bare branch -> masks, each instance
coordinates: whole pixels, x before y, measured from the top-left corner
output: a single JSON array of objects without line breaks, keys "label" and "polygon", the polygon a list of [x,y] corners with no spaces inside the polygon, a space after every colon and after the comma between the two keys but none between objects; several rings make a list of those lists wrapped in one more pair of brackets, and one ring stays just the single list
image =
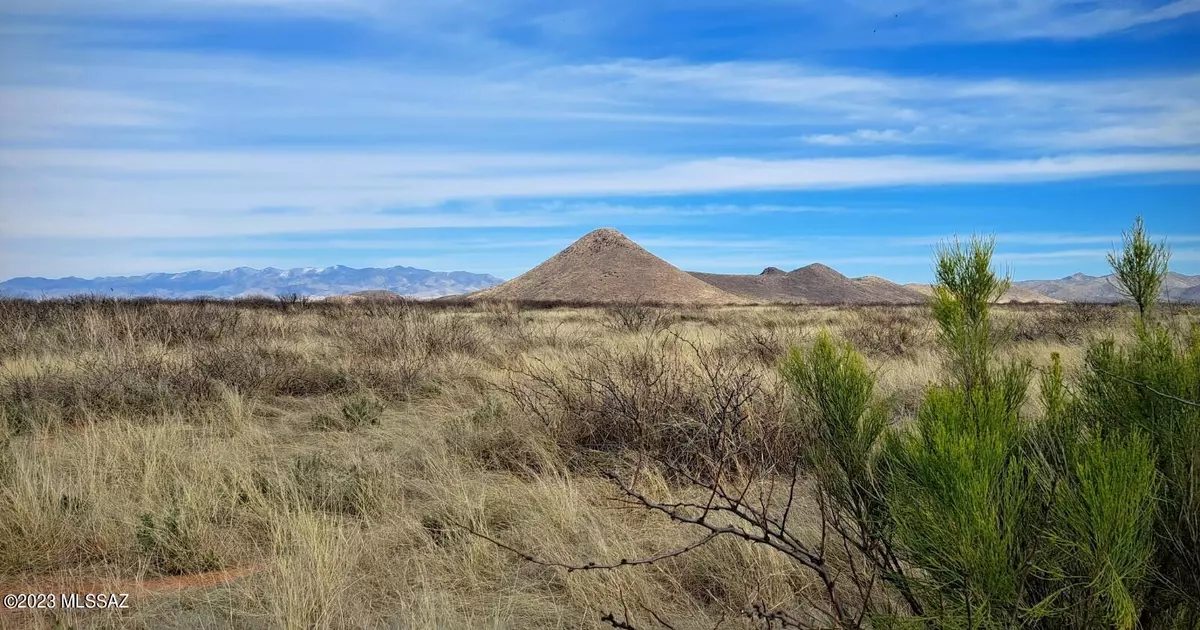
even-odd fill
[{"label": "bare branch", "polygon": [[648,565],[667,559],[685,554],[706,544],[718,536],[718,532],[713,532],[690,544],[673,550],[649,557],[632,559],[623,558],[614,563],[602,564],[591,562],[581,565],[564,563],[540,559],[524,551],[517,549],[466,525],[454,523],[470,533],[520,557],[529,562],[540,565],[565,569],[569,572],[592,570],[610,570],[630,566]]},{"label": "bare branch", "polygon": [[1200,403],[1175,396],[1171,394],[1160,391],[1147,384],[1129,379],[1121,375],[1106,371],[1098,367],[1093,367],[1096,371],[1124,382],[1133,386],[1142,388],[1154,394],[1189,406],[1200,407]]},{"label": "bare branch", "polygon": [[768,628],[774,623],[778,623],[780,628],[790,628],[804,630],[813,627],[805,625],[800,620],[781,611],[768,610],[764,604],[757,604],[746,613],[753,619],[759,619],[767,622]]},{"label": "bare branch", "polygon": [[627,620],[619,620],[611,613],[606,613],[599,619],[603,622],[608,624],[614,628],[621,630],[638,630],[635,626],[631,625]]}]

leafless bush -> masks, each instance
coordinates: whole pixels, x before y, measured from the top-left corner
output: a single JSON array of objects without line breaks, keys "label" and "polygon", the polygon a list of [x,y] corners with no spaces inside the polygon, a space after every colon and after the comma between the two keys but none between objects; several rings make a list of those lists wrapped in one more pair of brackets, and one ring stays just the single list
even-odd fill
[{"label": "leafless bush", "polygon": [[[611,372],[579,370],[555,381],[549,373],[534,374],[532,388],[513,388],[519,404],[546,398],[577,406],[574,416],[590,410],[615,419],[638,458],[632,470],[604,472],[621,504],[650,511],[697,532],[692,543],[642,558],[598,559],[577,564],[541,559],[491,536],[472,531],[536,564],[574,571],[607,570],[670,563],[675,559],[729,540],[766,547],[804,568],[820,588],[797,590],[797,597],[785,603],[769,604],[760,600],[735,613],[773,628],[869,628],[872,615],[920,611],[905,594],[903,570],[891,548],[881,547],[875,530],[862,529],[873,517],[852,510],[874,509],[869,497],[855,502],[857,486],[846,491],[820,465],[810,480],[807,467],[819,460],[798,448],[773,450],[761,440],[765,427],[754,408],[766,389],[761,375],[723,353],[675,335],[655,347],[647,343],[638,354],[602,357]],[[616,628],[673,627],[652,608],[642,605],[639,619],[627,609],[601,618]],[[865,414],[871,391],[857,397],[848,385],[842,392],[814,392],[815,398],[853,415]],[[815,445],[821,424],[803,415],[804,407],[794,407],[795,416],[790,416],[791,443]],[[659,472],[687,489],[682,500],[678,490],[661,499],[662,488],[638,482],[648,472]],[[731,596],[699,574],[700,583],[684,583],[699,596],[727,602]],[[700,419],[680,434],[662,430],[674,413]],[[846,465],[865,465],[856,454],[840,453]],[[861,361],[850,371],[869,379]],[[629,375],[632,381],[621,381],[615,375]],[[808,413],[828,413],[825,407]],[[542,404],[541,413],[555,406]]]},{"label": "leafless bush", "polygon": [[464,318],[446,316],[431,309],[409,303],[389,304],[388,308],[374,314],[365,313],[355,320],[338,326],[330,331],[357,354],[372,358],[391,359],[399,357],[440,356],[456,353],[471,355],[481,355],[485,345],[476,328]]},{"label": "leafless bush", "polygon": [[288,312],[297,308],[303,307],[309,304],[310,300],[309,296],[295,292],[281,294],[276,296],[277,301],[281,310]]},{"label": "leafless bush", "polygon": [[[569,571],[617,570],[655,565],[667,565],[684,556],[729,540],[765,546],[806,568],[816,579],[819,589],[797,588],[795,597],[784,603],[767,604],[759,600],[740,610],[729,610],[733,615],[769,628],[864,628],[869,614],[895,606],[877,586],[877,574],[830,518],[833,512],[805,480],[795,457],[790,467],[762,469],[740,467],[730,454],[741,450],[739,426],[745,420],[732,416],[709,433],[704,441],[707,469],[699,475],[659,452],[650,453],[629,473],[606,472],[602,475],[614,485],[618,505],[648,510],[696,532],[692,543],[645,557],[598,559],[573,563],[542,559],[464,524],[457,525],[533,563]],[[639,603],[636,615],[625,601],[622,613],[607,613],[600,619],[615,628],[674,628],[654,607]],[[648,469],[655,469],[682,481],[695,492],[694,499],[660,499],[637,482]],[[680,585],[699,599],[727,605],[731,597],[710,575],[694,574]]]},{"label": "leafless bush", "polygon": [[775,327],[765,327],[761,328],[745,326],[738,326],[731,329],[729,336],[733,352],[750,358],[766,366],[774,366],[786,352],[789,340]]},{"label": "leafless bush", "polygon": [[726,312],[716,310],[707,308],[689,308],[681,311],[678,316],[680,322],[695,322],[714,327],[723,328],[734,323],[733,318]]},{"label": "leafless bush", "polygon": [[502,303],[508,308],[499,308],[499,305],[493,305],[482,318],[494,337],[502,341],[509,354],[517,354],[543,347],[561,348],[576,344],[579,340],[563,331],[567,323],[562,319],[554,320],[552,324],[538,326],[536,317],[532,313],[522,310],[519,306]]},{"label": "leafless bush", "polygon": [[46,336],[57,319],[54,312],[32,301],[7,298],[0,298],[0,358],[12,356],[32,347],[36,344],[38,337]]},{"label": "leafless bush", "polygon": [[333,365],[293,350],[266,343],[252,343],[236,347],[221,345],[206,346],[197,350],[194,356],[195,366],[200,375],[211,382],[224,384],[239,391],[269,395],[310,396],[346,393],[353,389],[353,383],[349,374]]},{"label": "leafless bush", "polygon": [[474,324],[466,318],[452,316],[419,306],[394,305],[387,310],[372,316],[365,316],[339,322],[328,333],[357,358],[349,366],[349,375],[355,381],[387,398],[404,399],[431,385],[438,358],[455,354],[486,358],[493,352]]},{"label": "leafless bush", "polygon": [[69,422],[81,421],[89,414],[143,415],[182,410],[212,394],[211,384],[187,364],[173,359],[163,353],[151,354],[125,352],[108,355],[77,358],[70,369],[44,370],[31,374],[0,372],[0,401],[11,421],[23,425],[59,419]]},{"label": "leafless bush", "polygon": [[1118,324],[1122,312],[1115,305],[1071,303],[1062,305],[1042,305],[1028,309],[1022,308],[1012,309],[1011,318],[1001,329],[1011,341],[1018,342],[1041,341],[1051,341],[1065,343],[1086,341],[1089,337],[1102,330],[1110,329]]},{"label": "leafless bush", "polygon": [[719,457],[736,461],[738,466],[760,466],[784,459],[795,452],[778,397],[763,384],[763,375],[747,362],[674,335],[647,339],[631,350],[592,349],[580,361],[557,367],[535,360],[525,367],[512,370],[508,382],[500,385],[522,411],[540,419],[566,450],[617,453],[627,449],[654,453],[679,468],[701,476],[710,473],[714,444],[724,432],[735,432],[737,439],[720,441],[730,449]]},{"label": "leafless bush", "polygon": [[170,347],[177,347],[200,343],[212,343],[240,336],[242,331],[243,311],[205,301],[197,301],[189,304],[154,304],[130,317],[128,333],[137,338],[155,341]]},{"label": "leafless bush", "polygon": [[635,333],[645,331],[656,333],[667,329],[677,318],[675,314],[664,309],[638,302],[611,305],[605,309],[606,321],[606,326],[613,331]]},{"label": "leafless bush", "polygon": [[853,321],[845,330],[845,336],[853,344],[867,354],[888,357],[899,357],[909,355],[928,341],[928,334],[924,331],[923,321],[913,314],[893,307],[887,308],[867,308],[856,311]]},{"label": "leafless bush", "polygon": [[520,304],[509,302],[483,302],[477,307],[482,313],[481,319],[494,329],[503,330],[519,326],[525,321],[524,312]]},{"label": "leafless bush", "polygon": [[99,350],[120,345],[157,345],[182,349],[190,345],[268,336],[274,331],[262,326],[262,317],[234,303],[200,299],[174,302],[147,299],[135,300],[116,300],[85,297],[39,302],[27,300],[0,300],[0,356],[9,356],[23,352],[42,352],[52,347]]}]

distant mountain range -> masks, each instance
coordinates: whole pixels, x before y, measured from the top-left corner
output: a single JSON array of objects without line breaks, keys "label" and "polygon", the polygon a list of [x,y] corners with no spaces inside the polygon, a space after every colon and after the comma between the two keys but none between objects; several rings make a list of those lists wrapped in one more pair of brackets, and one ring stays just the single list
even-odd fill
[{"label": "distant mountain range", "polygon": [[402,266],[358,269],[342,266],[324,268],[256,269],[245,267],[220,272],[194,271],[173,274],[155,273],[138,276],[122,276],[87,279],[72,277],[56,279],[22,277],[0,282],[0,297],[49,298],[80,294],[94,294],[117,297],[148,296],[175,299],[202,297],[223,298],[296,294],[319,297],[347,294],[367,290],[382,290],[416,298],[431,298],[471,292],[500,284],[503,280],[494,276],[460,271],[438,272]]},{"label": "distant mountain range", "polygon": [[[730,275],[680,271],[613,230],[603,229],[590,233],[563,252],[508,284],[496,276],[458,271],[438,272],[403,266],[359,269],[342,266],[320,268],[266,269],[241,268],[218,272],[198,271],[87,279],[73,277],[57,279],[19,277],[0,283],[0,297],[49,298],[88,294],[122,297],[146,296],[177,299],[208,297],[222,298],[295,294],[322,297],[392,293],[413,298],[435,298],[473,293],[472,298],[559,301],[632,301],[706,303],[783,302],[817,304],[920,303],[930,288],[923,285],[899,286],[877,277],[849,278],[819,263],[788,272],[771,267],[756,275]],[[1056,280],[1017,281],[1002,301],[1111,303],[1125,300],[1112,276],[1091,276],[1079,273]],[[1170,272],[1161,299],[1173,302],[1200,303],[1200,275],[1191,276]]]},{"label": "distant mountain range", "polygon": [[[1066,302],[1116,303],[1126,299],[1117,288],[1118,284],[1112,275],[1100,276],[1091,276],[1079,273],[1056,280],[1033,280],[1014,282],[1015,286],[1026,289]],[[1160,298],[1165,301],[1177,302],[1200,303],[1200,275],[1189,276],[1169,271]]]}]

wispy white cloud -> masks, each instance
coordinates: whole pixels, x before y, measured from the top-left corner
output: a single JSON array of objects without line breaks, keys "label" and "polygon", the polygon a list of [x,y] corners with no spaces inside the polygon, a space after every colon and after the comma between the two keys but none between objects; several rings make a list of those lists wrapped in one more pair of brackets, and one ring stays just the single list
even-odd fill
[{"label": "wispy white cloud", "polygon": [[85,0],[7,0],[3,8],[4,13],[29,16],[68,15],[80,17],[131,16],[148,16],[228,13],[232,10],[251,11],[269,10],[303,14],[315,14],[328,17],[339,14],[366,19],[377,12],[386,8],[386,3],[375,0],[112,0],[101,5]]},{"label": "wispy white cloud", "polygon": [[[1200,13],[1200,3],[1195,0],[1133,0],[1117,3],[1106,3],[1075,0],[962,0],[955,2],[941,2],[937,0],[866,0],[844,3],[801,3],[808,7],[823,21],[838,27],[837,34],[843,37],[858,35],[854,42],[865,40],[864,27],[876,39],[892,45],[936,41],[996,41],[1038,39],[1059,40],[1079,40],[1121,33],[1139,27],[1170,22]],[[776,0],[790,4],[797,0]]]},{"label": "wispy white cloud", "polygon": [[[544,145],[547,139],[625,148],[653,146],[660,150],[761,150],[790,137],[820,148],[922,144],[997,148],[1026,154],[1059,150],[1200,147],[1196,112],[1200,111],[1200,75],[1189,73],[1140,78],[1031,80],[1006,78],[972,79],[911,76],[779,62],[684,63],[679,61],[630,59],[602,64],[503,63],[482,72],[470,68],[388,64],[377,61],[332,63],[307,60],[267,60],[244,56],[100,51],[84,60],[48,58],[29,67],[0,67],[0,83],[20,125],[43,134],[95,134],[95,126],[155,125],[173,133],[177,144],[233,137],[243,142],[276,139],[362,143],[375,139],[410,146]],[[703,127],[684,146],[676,127]]]},{"label": "wispy white cloud", "polygon": [[[523,212],[502,212],[485,207],[465,212],[435,208],[436,204],[525,198],[545,199],[783,190],[818,190],[894,186],[1046,181],[1144,173],[1200,173],[1200,155],[1178,154],[1069,155],[1035,160],[971,160],[911,157],[776,160],[723,158],[699,160],[579,159],[573,169],[560,170],[544,167],[545,157],[531,157],[523,165],[518,154],[510,164],[497,156],[463,156],[461,166],[441,165],[436,158],[424,164],[419,155],[396,154],[376,165],[368,155],[296,152],[286,160],[252,153],[183,153],[78,151],[64,152],[0,149],[0,202],[6,210],[0,217],[0,228],[9,235],[171,236],[416,227],[560,225],[573,220],[569,214],[546,209]],[[283,221],[256,210],[281,207],[298,209]]]},{"label": "wispy white cloud", "polygon": [[[1139,26],[1165,22],[1200,12],[1200,3],[1195,0],[1176,0],[1165,4],[1142,1],[1121,3],[1117,6],[1071,0],[1057,0],[1049,2],[1032,2],[1019,0],[999,3],[1001,9],[994,12],[983,11],[980,21],[974,24],[976,32],[982,34],[993,28],[1003,35],[1016,38],[1079,39],[1123,31]],[[965,3],[979,8],[991,3],[978,1]]]},{"label": "wispy white cloud", "polygon": [[699,65],[629,60],[576,71],[629,77],[622,85],[629,92],[669,103],[687,98],[692,102],[753,104],[766,109],[754,113],[781,125],[791,115],[827,129],[851,128],[802,136],[815,144],[842,145],[923,141],[1014,147],[1086,146],[1090,148],[1141,146],[1194,146],[1200,141],[1191,125],[1200,109],[1200,75],[1190,74],[1163,77],[1041,81],[1012,79],[952,79],[845,71],[787,63],[731,62]]},{"label": "wispy white cloud", "polygon": [[652,158],[635,156],[588,153],[480,152],[349,150],[263,150],[217,151],[39,149],[0,149],[0,167],[29,172],[68,170],[75,173],[110,175],[128,174],[188,177],[244,177],[248,179],[304,181],[319,178],[360,177],[364,179],[396,177],[463,175],[479,172],[491,173],[539,171],[547,172],[629,167],[654,164]]},{"label": "wispy white cloud", "polygon": [[858,129],[852,132],[837,134],[814,134],[803,136],[801,140],[810,144],[830,146],[846,146],[880,144],[902,144],[920,142],[922,136],[928,132],[928,127],[919,126],[907,131],[896,129]]},{"label": "wispy white cloud", "polygon": [[0,86],[0,118],[4,123],[0,130],[0,141],[52,140],[101,128],[113,128],[124,131],[131,129],[165,129],[179,109],[151,100],[113,92],[65,87],[26,87]]}]

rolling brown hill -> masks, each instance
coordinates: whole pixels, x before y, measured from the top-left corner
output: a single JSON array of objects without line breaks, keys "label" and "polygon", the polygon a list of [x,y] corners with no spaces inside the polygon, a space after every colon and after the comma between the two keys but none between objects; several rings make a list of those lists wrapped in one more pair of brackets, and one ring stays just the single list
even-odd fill
[{"label": "rolling brown hill", "polygon": [[[1013,285],[995,302],[1001,304],[1018,304],[1029,303],[1052,304],[1060,304],[1064,301],[1041,294],[1029,289]],[[903,286],[919,292],[927,297],[932,296],[933,292],[932,286],[928,284],[912,283]]]},{"label": "rolling brown hill", "polygon": [[559,253],[520,276],[502,284],[464,296],[467,301],[489,300],[523,302],[615,303],[643,302],[648,303],[709,305],[749,303],[748,299],[730,294],[682,271],[647,251],[614,229],[602,228],[589,233]]},{"label": "rolling brown hill", "polygon": [[804,304],[913,304],[923,302],[925,298],[919,293],[878,277],[849,278],[829,267],[818,263],[809,265],[786,273],[776,267],[769,267],[758,275],[718,274],[690,272],[693,276],[727,292],[760,302],[786,302]]}]

